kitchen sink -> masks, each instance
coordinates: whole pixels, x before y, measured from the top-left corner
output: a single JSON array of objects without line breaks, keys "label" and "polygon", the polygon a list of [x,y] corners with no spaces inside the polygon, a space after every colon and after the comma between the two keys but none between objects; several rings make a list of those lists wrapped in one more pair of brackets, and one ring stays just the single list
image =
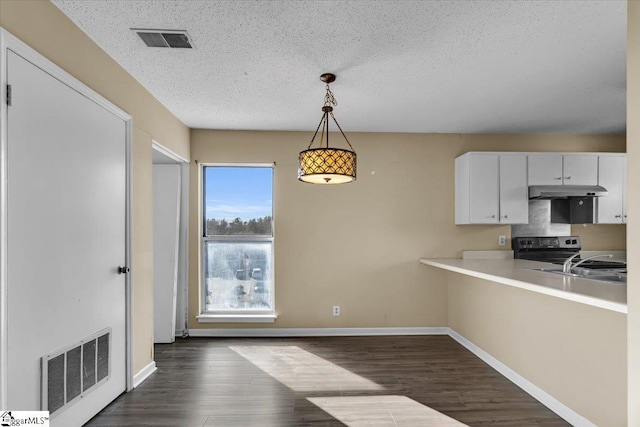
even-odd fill
[{"label": "kitchen sink", "polygon": [[571,277],[575,277],[601,281],[626,284],[626,270],[617,271],[615,270],[595,270],[584,268],[575,268],[570,273],[562,271],[562,268],[534,268],[529,270],[539,271]]}]

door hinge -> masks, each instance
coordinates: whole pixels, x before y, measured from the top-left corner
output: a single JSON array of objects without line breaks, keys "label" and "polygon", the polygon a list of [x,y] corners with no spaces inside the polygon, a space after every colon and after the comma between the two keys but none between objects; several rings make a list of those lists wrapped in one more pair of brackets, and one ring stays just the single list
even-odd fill
[{"label": "door hinge", "polygon": [[7,84],[6,90],[7,88],[6,94],[7,92],[6,98],[6,102],[8,106],[11,106],[12,104],[12,86],[9,84]]}]

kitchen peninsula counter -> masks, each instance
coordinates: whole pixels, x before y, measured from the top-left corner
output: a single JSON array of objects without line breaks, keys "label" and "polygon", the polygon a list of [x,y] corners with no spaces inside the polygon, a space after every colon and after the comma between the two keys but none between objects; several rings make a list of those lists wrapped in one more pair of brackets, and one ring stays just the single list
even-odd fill
[{"label": "kitchen peninsula counter", "polygon": [[557,265],[535,261],[516,259],[420,259],[421,263],[427,265],[470,276],[522,289],[588,305],[626,314],[627,310],[626,284],[612,283],[567,276],[546,272],[531,270],[537,268],[558,268]]},{"label": "kitchen peninsula counter", "polygon": [[[504,375],[573,425],[588,426],[623,426],[628,425],[626,417],[627,387],[627,322],[626,285],[602,282],[531,270],[537,268],[559,268],[556,264],[518,259],[493,259],[420,259],[426,270],[425,278],[445,282],[447,289],[447,323],[453,337],[461,337],[460,342]],[[448,272],[440,275],[436,268]]]}]

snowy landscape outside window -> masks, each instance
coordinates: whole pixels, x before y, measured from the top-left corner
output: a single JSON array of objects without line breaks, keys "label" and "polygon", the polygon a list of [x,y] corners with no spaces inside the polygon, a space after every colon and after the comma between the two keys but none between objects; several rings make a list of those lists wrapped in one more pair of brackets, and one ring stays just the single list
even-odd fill
[{"label": "snowy landscape outside window", "polygon": [[203,314],[274,314],[273,257],[273,167],[248,165],[230,166],[203,166]]}]

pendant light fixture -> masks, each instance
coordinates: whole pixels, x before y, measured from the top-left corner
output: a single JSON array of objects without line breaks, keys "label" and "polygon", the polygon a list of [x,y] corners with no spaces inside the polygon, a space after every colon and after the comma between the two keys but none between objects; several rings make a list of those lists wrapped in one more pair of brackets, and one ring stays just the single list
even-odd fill
[{"label": "pendant light fixture", "polygon": [[[333,108],[337,103],[328,85],[336,80],[336,75],[327,73],[320,76],[320,80],[326,84],[325,102],[322,108],[323,116],[306,150],[300,152],[299,157],[298,179],[304,182],[315,184],[339,184],[351,182],[356,179],[356,153],[333,115]],[[351,150],[329,147],[329,117],[330,115]],[[311,148],[321,127],[322,129],[318,148]]]}]

